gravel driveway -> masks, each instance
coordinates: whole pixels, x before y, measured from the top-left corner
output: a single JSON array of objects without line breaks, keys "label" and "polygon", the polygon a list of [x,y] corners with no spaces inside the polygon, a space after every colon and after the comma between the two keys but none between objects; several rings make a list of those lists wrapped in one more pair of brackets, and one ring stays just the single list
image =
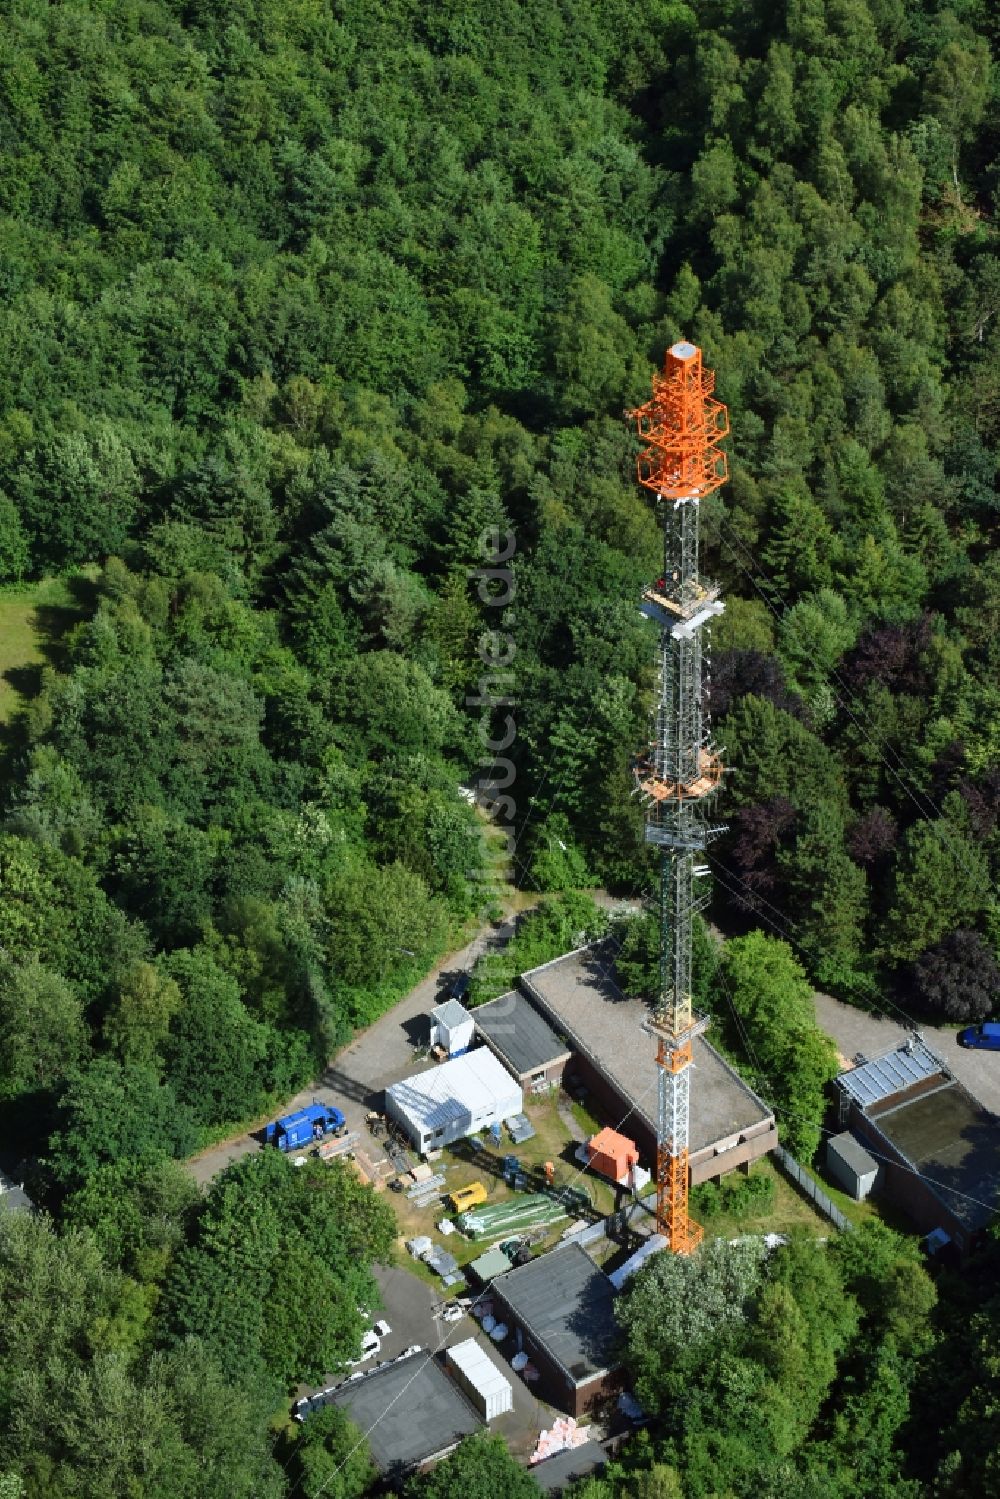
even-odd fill
[{"label": "gravel driveway", "polygon": [[[429,1011],[444,998],[448,980],[461,971],[469,969],[485,948],[505,944],[515,928],[512,920],[498,926],[486,925],[466,947],[448,956],[405,997],[333,1057],[321,1077],[283,1105],[279,1113],[286,1115],[315,1102],[336,1105],[345,1115],[349,1130],[358,1130],[368,1139],[364,1117],[372,1107],[381,1106],[381,1094],[385,1087],[414,1069],[414,1049],[427,1045]],[[261,1148],[260,1142],[248,1134],[215,1145],[186,1164],[200,1186],[209,1183],[229,1164]]]}]

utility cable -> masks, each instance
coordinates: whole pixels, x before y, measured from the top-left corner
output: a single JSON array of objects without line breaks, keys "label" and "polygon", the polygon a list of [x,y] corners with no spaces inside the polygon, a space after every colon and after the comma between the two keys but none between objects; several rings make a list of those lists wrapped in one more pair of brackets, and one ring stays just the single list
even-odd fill
[{"label": "utility cable", "polygon": [[[932,799],[918,787],[919,797],[888,760],[882,750],[892,748],[883,738],[877,743],[872,732],[865,729],[843,697],[834,692],[835,700],[854,724],[863,738],[873,749],[877,758],[913,803],[922,819],[928,823],[959,864],[976,879],[976,874],[941,826],[942,822],[946,820],[942,811]],[[729,542],[722,537],[722,542],[780,625],[783,618]],[[869,716],[860,701],[845,685],[832,667],[826,674],[827,680],[835,679],[842,691],[859,704],[860,711]],[[757,568],[759,577],[765,577],[748,546],[747,553]],[[777,588],[776,593],[781,600],[784,612],[788,612],[789,606]],[[740,536],[734,532],[742,546],[747,546]],[[897,752],[892,750],[901,766],[903,763]],[[726,525],[725,530],[732,531],[732,527]]]},{"label": "utility cable", "polygon": [[[801,945],[801,936],[794,935],[802,930],[800,926],[757,892],[744,880],[720,861],[716,856],[708,854],[710,861],[715,866],[716,876],[730,895],[738,901],[748,901],[765,905],[776,914],[778,921],[774,920],[758,909],[754,909],[754,915],[766,923],[783,938],[795,945]],[[888,1006],[902,1016],[908,1029],[918,1030],[919,1026],[903,1009],[887,996],[883,995],[881,1003],[870,995],[850,985],[844,985],[844,989],[889,1018]],[[742,896],[727,883],[727,877],[738,882],[747,891],[747,896]]]},{"label": "utility cable", "polygon": [[[377,1426],[390,1412],[407,1391],[418,1376],[419,1370],[415,1371],[388,1404],[385,1409],[362,1434],[339,1464],[315,1492],[313,1499],[319,1499],[331,1483],[370,1436]],[[630,1103],[629,1108],[614,1127],[616,1131],[620,1130],[645,1099],[659,1084],[658,1078]],[[433,1358],[445,1349],[453,1336],[457,1335],[461,1325],[457,1323],[453,1330],[445,1333],[429,1356]],[[474,1307],[490,1295],[489,1287],[484,1287],[466,1309],[471,1317]],[[570,1190],[586,1171],[587,1165],[581,1165],[562,1190]],[[287,1499],[293,1499],[303,1481],[300,1477],[289,1492]],[[295,1454],[293,1452],[284,1467],[288,1466]]]}]

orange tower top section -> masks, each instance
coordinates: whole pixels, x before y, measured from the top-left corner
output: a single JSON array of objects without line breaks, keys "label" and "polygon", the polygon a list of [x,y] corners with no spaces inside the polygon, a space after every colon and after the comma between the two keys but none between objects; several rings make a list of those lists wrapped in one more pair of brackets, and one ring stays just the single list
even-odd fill
[{"label": "orange tower top section", "polygon": [[703,368],[700,348],[682,340],[666,351],[664,372],[653,376],[653,398],[648,403],[629,413],[645,446],[638,458],[638,482],[665,498],[680,500],[701,498],[719,488],[728,478],[727,458],[719,445],[729,432],[727,407],[712,397],[715,381],[714,372]]}]

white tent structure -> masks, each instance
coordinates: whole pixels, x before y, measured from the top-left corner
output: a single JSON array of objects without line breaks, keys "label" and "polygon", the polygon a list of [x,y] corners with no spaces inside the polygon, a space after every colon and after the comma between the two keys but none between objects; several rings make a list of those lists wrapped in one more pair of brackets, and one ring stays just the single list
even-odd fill
[{"label": "white tent structure", "polygon": [[487,1422],[513,1409],[512,1387],[473,1337],[447,1349],[447,1360],[452,1374]]},{"label": "white tent structure", "polygon": [[521,1112],[523,1104],[522,1090],[492,1053],[483,1046],[391,1086],[386,1092],[386,1114],[403,1129],[420,1153],[449,1144],[466,1135],[477,1132]]}]

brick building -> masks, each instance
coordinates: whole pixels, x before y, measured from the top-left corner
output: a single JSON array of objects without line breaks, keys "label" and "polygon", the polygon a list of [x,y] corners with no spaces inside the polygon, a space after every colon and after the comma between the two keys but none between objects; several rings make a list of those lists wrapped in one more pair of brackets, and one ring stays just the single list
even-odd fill
[{"label": "brick building", "polygon": [[620,1361],[621,1336],[614,1314],[615,1291],[608,1277],[593,1263],[582,1246],[571,1242],[494,1279],[491,1288],[496,1314],[511,1327],[520,1346],[541,1374],[539,1394],[570,1415],[580,1416],[602,1396],[616,1391],[621,1384]]},{"label": "brick building", "polygon": [[[652,1166],[656,1158],[656,1110],[658,1075],[655,1039],[642,1028],[650,1009],[639,999],[628,998],[617,985],[612,945],[603,942],[583,948],[521,975],[521,987],[549,1024],[565,1036],[573,1054],[566,1071],[585,1085],[609,1122],[637,1141],[644,1162]],[[690,1106],[690,1169],[692,1185],[714,1179],[767,1153],[779,1143],[773,1113],[702,1035],[693,1044],[694,1062]]]}]

